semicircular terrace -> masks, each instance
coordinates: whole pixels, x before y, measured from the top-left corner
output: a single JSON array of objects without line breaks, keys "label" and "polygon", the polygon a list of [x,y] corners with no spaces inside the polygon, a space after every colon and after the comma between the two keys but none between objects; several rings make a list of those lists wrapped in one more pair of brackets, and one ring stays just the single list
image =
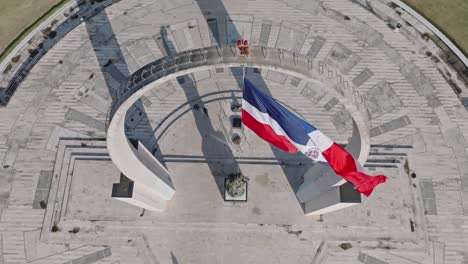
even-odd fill
[{"label": "semicircular terrace", "polygon": [[[107,143],[110,157],[121,172],[134,182],[132,199],[118,198],[150,210],[163,210],[165,206],[165,201],[170,200],[175,192],[169,173],[143,146],[139,145],[135,148],[126,137],[125,130],[126,113],[138,99],[150,90],[171,79],[198,71],[214,69],[218,67],[244,67],[261,68],[276,71],[309,81],[319,81],[332,92],[350,113],[354,121],[353,134],[347,146],[348,151],[357,157],[362,165],[367,159],[370,147],[369,122],[366,108],[362,106],[363,100],[346,79],[333,67],[320,63],[318,67],[313,67],[313,61],[306,56],[280,49],[255,46],[250,47],[249,57],[239,56],[238,49],[234,46],[212,47],[181,52],[158,60],[145,66],[134,73],[128,78],[128,82],[122,85],[111,109],[107,133]],[[341,185],[345,181],[338,181],[337,185]]]}]

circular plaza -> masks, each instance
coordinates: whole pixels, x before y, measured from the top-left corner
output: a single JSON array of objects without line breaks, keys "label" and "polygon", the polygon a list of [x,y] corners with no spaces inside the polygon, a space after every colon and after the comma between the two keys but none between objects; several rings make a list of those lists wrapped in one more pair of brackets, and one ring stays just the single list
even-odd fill
[{"label": "circular plaza", "polygon": [[[1,263],[324,263],[465,263],[468,259],[468,113],[465,107],[467,91],[464,58],[445,54],[436,41],[426,39],[431,29],[404,7],[387,0],[283,1],[279,0],[205,1],[191,0],[117,1],[72,1],[53,15],[54,23],[45,22],[39,27],[51,27],[45,35],[39,30],[30,34],[9,59],[0,64],[1,133],[0,242]],[[283,152],[262,140],[241,123],[242,93],[244,78],[348,150],[370,175],[384,174],[389,178],[368,197],[361,196],[325,166],[301,155]],[[227,176],[241,172],[246,178],[242,201],[226,199]],[[243,55],[235,43],[240,39],[249,41],[249,56]]]}]

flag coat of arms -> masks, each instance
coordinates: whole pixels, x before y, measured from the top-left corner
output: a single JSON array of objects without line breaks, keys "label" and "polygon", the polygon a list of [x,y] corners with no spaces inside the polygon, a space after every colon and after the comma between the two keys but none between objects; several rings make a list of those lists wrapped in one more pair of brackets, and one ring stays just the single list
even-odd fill
[{"label": "flag coat of arms", "polygon": [[292,113],[279,103],[259,90],[248,80],[244,78],[244,87],[242,105],[242,123],[261,138],[280,149],[290,153],[295,153],[299,151],[311,159],[329,164],[335,173],[354,185],[357,191],[368,197],[377,185],[386,181],[386,177],[383,175],[371,176],[364,173],[361,165],[345,150],[313,126]]}]

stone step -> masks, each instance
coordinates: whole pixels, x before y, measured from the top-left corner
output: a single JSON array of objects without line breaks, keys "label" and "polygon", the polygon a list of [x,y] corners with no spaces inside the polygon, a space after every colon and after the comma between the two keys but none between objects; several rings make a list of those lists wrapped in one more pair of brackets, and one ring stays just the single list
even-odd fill
[{"label": "stone step", "polygon": [[96,263],[112,255],[111,248],[102,246],[84,246],[72,250],[66,251],[62,253],[54,255],[37,260],[28,263],[35,264],[89,264]]},{"label": "stone step", "polygon": [[51,229],[54,224],[59,222],[64,213],[62,204],[66,204],[70,187],[71,181],[69,180],[72,176],[73,171],[71,169],[76,159],[103,160],[101,159],[109,160],[109,158],[105,140],[97,139],[89,139],[63,138],[59,140],[55,164],[49,192],[47,193],[45,197],[38,197],[46,200],[47,209],[44,219],[44,227],[42,230],[42,234],[46,234]]}]

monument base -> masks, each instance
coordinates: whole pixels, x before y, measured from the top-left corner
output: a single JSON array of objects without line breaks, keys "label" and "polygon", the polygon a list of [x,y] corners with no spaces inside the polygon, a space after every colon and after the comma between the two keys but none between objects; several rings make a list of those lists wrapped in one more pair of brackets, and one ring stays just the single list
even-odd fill
[{"label": "monument base", "polygon": [[229,178],[225,178],[224,187],[224,201],[237,202],[247,202],[248,183],[247,181],[244,181],[243,186],[244,190],[245,190],[243,194],[239,196],[235,197],[230,196],[227,190],[227,187]]},{"label": "monument base", "polygon": [[361,195],[354,189],[353,185],[348,182],[342,185],[333,187],[328,191],[316,197],[312,200],[302,204],[305,215],[319,215],[327,213],[348,207],[360,204],[361,202]]}]

